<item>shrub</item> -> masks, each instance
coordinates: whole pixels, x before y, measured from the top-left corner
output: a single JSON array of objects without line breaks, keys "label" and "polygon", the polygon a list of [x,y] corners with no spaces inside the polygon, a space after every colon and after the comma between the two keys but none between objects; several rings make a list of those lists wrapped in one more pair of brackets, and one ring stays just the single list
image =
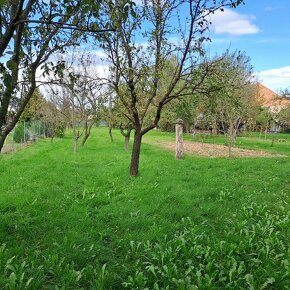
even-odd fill
[{"label": "shrub", "polygon": [[60,123],[56,128],[56,132],[55,133],[56,137],[63,138],[64,136],[65,131],[66,127],[64,123]]},{"label": "shrub", "polygon": [[13,137],[14,142],[18,143],[22,143],[28,140],[29,138],[29,131],[25,128],[23,123],[19,123],[15,128],[14,132]]},{"label": "shrub", "polygon": [[53,137],[63,138],[64,136],[65,130],[66,128],[65,123],[62,122],[58,123],[51,122],[46,124],[46,137],[55,138]]}]

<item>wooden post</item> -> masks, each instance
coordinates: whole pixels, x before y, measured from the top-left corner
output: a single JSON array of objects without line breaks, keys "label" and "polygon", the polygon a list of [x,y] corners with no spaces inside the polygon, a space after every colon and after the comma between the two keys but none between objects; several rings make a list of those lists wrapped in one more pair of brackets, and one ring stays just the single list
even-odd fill
[{"label": "wooden post", "polygon": [[175,158],[177,159],[181,159],[183,155],[184,150],[183,145],[183,120],[181,119],[177,119],[176,122],[175,130],[176,134],[176,151]]}]

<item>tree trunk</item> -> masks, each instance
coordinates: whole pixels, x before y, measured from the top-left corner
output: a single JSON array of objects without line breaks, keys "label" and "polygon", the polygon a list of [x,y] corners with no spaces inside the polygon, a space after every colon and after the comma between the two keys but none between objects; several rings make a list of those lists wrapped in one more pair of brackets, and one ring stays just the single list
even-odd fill
[{"label": "tree trunk", "polygon": [[76,127],[76,125],[74,125],[73,132],[73,152],[76,154],[78,150],[78,145],[79,133]]},{"label": "tree trunk", "polygon": [[268,123],[265,128],[264,137],[266,140],[267,136],[268,128],[270,127]]},{"label": "tree trunk", "polygon": [[92,121],[89,125],[86,121],[85,128],[85,130],[83,139],[81,145],[82,146],[84,146],[86,142],[90,135],[93,124],[94,126],[94,121]]},{"label": "tree trunk", "polygon": [[7,136],[6,134],[5,136],[4,132],[1,136],[0,134],[0,154],[2,150],[5,142],[5,140]]},{"label": "tree trunk", "polygon": [[125,136],[125,140],[124,145],[125,150],[128,151],[129,143],[130,136],[129,138],[129,136]]},{"label": "tree trunk", "polygon": [[272,147],[274,146],[275,138],[273,133],[271,144],[271,148]]},{"label": "tree trunk", "polygon": [[89,136],[88,132],[85,132],[84,136],[82,140],[81,144],[82,148],[85,144]]},{"label": "tree trunk", "polygon": [[74,136],[73,146],[73,150],[74,154],[76,154],[78,149],[78,143],[77,145],[78,141],[78,138],[75,138]]},{"label": "tree trunk", "polygon": [[127,125],[127,131],[125,132],[122,126],[122,123],[120,126],[120,130],[121,134],[125,137],[124,144],[125,151],[127,151],[128,150],[130,137],[131,131],[132,129],[130,124]]},{"label": "tree trunk", "polygon": [[132,152],[130,168],[130,175],[132,176],[136,176],[138,175],[139,163],[140,154],[142,137],[141,132],[139,132],[135,130],[134,140],[133,144],[133,148]]},{"label": "tree trunk", "polygon": [[187,134],[190,134],[190,123],[186,121],[184,124],[185,128]]},{"label": "tree trunk", "polygon": [[212,134],[214,135],[218,135],[217,124],[216,118],[214,118],[212,122]]},{"label": "tree trunk", "polygon": [[109,125],[109,133],[112,144],[114,141],[112,133],[112,130],[113,126],[110,122]]},{"label": "tree trunk", "polygon": [[28,91],[27,94],[17,110],[16,114],[15,114],[10,122],[6,126],[3,125],[5,124],[0,121],[0,126],[1,124],[4,126],[4,129],[1,128],[1,126],[0,127],[0,131],[2,129],[2,133],[0,133],[0,153],[3,148],[5,140],[10,132],[11,132],[16,125],[20,117],[29,101],[32,96],[36,86],[35,77],[35,69],[33,69],[31,73],[32,74],[31,78],[31,86]]},{"label": "tree trunk", "polygon": [[85,121],[84,128],[84,136],[81,143],[82,148],[85,144],[85,143],[89,136],[88,129],[88,125],[87,121]]},{"label": "tree trunk", "polygon": [[235,139],[234,132],[234,128],[233,124],[230,124],[228,130],[228,149],[229,157],[232,157],[232,147]]},{"label": "tree trunk", "polygon": [[228,151],[229,157],[232,157],[232,146],[229,140],[228,145]]}]

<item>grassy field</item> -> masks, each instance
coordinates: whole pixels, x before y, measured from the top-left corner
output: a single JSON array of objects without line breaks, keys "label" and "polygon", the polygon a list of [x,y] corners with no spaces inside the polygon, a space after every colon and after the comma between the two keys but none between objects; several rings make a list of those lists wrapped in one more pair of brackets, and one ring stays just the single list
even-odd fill
[{"label": "grassy field", "polygon": [[[136,178],[129,177],[130,153],[123,150],[123,140],[119,132],[115,131],[115,142],[111,144],[106,127],[95,130],[85,146],[74,156],[72,152],[72,142],[69,136],[57,140],[52,144],[47,140],[41,140],[17,153],[0,155],[0,289],[290,289],[289,224],[290,158],[206,158],[187,156],[181,161],[174,160],[173,153],[149,144],[142,144],[140,176]],[[290,155],[290,135],[282,135],[283,143],[275,143],[272,148],[270,138],[242,137],[238,139],[238,145],[245,148],[255,148]],[[150,132],[146,140],[174,140],[174,135],[169,133]],[[207,137],[205,142],[224,143],[225,139]],[[191,140],[191,135],[185,138]]]}]

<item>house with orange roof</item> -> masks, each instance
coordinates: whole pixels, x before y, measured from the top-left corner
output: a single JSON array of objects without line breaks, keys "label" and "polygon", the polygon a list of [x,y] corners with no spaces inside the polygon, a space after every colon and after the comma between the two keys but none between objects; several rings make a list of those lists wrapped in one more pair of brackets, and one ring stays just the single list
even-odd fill
[{"label": "house with orange roof", "polygon": [[276,114],[280,112],[283,109],[290,106],[290,100],[282,97],[265,86],[259,83],[256,85],[257,95],[257,101],[260,106],[266,108],[268,108],[271,113]]},{"label": "house with orange roof", "polygon": [[258,105],[264,108],[268,109],[271,114],[273,119],[270,123],[270,126],[269,131],[274,132],[278,132],[282,129],[277,119],[277,114],[282,110],[288,107],[290,107],[290,99],[286,99],[286,98],[279,95],[260,83],[259,82],[256,86],[256,93],[257,105]]}]

